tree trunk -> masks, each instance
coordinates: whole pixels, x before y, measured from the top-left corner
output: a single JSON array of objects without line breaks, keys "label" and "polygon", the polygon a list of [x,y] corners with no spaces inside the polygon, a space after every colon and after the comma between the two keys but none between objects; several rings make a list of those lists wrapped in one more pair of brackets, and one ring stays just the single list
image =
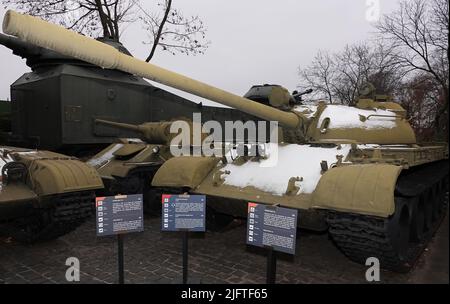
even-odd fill
[{"label": "tree trunk", "polygon": [[103,10],[102,3],[101,5],[101,0],[95,0],[95,2],[98,12],[101,23],[103,30],[103,36],[106,38],[110,38],[111,36],[111,34],[108,28],[107,18]]},{"label": "tree trunk", "polygon": [[148,62],[151,60],[154,55],[154,54],[159,43],[164,26],[166,22],[171,9],[172,1],[173,0],[167,0],[167,5],[165,13],[163,18],[159,26],[157,34],[150,53],[148,57],[147,57],[145,61]]},{"label": "tree trunk", "polygon": [[444,104],[437,112],[435,116],[435,128],[436,134],[439,140],[445,140],[448,144],[449,140],[449,115],[448,111],[449,101],[449,92],[448,88],[444,88],[443,90]]}]

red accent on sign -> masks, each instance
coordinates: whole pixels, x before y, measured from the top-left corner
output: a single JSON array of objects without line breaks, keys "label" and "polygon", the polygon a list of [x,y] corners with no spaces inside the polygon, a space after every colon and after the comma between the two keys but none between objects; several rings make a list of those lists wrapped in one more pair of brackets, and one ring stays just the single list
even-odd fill
[{"label": "red accent on sign", "polygon": [[173,195],[166,194],[162,194],[162,204],[164,204],[165,200],[165,199],[169,199],[170,201],[170,197]]},{"label": "red accent on sign", "polygon": [[104,197],[96,197],[96,207],[98,207],[98,202],[101,201],[102,201],[106,198]]},{"label": "red accent on sign", "polygon": [[248,214],[250,212],[250,208],[252,207],[256,207],[258,204],[257,203],[253,203],[249,202],[248,205]]}]

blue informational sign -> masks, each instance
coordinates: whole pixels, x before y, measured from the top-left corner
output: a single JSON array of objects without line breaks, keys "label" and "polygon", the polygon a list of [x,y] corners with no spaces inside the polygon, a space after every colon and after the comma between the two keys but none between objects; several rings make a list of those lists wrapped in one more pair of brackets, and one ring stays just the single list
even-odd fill
[{"label": "blue informational sign", "polygon": [[297,220],[298,210],[254,203],[248,203],[247,236],[247,244],[260,247],[272,247],[274,250],[290,254],[295,254],[297,225]]},{"label": "blue informational sign", "polygon": [[202,195],[176,195],[162,194],[162,218],[161,223],[162,227],[162,231],[180,231],[180,230],[201,232],[205,231],[206,196]]},{"label": "blue informational sign", "polygon": [[96,224],[97,236],[104,236],[135,232],[140,232],[144,230],[143,215],[143,198],[142,194],[138,194],[134,195],[125,195],[105,197],[96,197]]}]

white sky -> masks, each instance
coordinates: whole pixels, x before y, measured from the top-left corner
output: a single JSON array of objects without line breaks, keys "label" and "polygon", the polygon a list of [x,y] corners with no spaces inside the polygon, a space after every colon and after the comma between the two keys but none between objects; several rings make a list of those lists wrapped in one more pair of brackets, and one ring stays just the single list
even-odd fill
[{"label": "white sky", "polygon": [[[199,15],[207,27],[207,39],[212,42],[205,55],[190,56],[180,55],[175,56],[160,50],[154,55],[153,63],[243,96],[252,84],[274,83],[279,84],[291,90],[295,89],[299,81],[297,73],[298,67],[308,65],[319,49],[339,51],[346,45],[367,39],[374,30],[373,25],[365,19],[367,10],[374,7],[373,3],[379,2],[380,14],[388,13],[398,8],[398,0],[313,0],[307,1],[291,0],[175,0],[173,5],[186,15]],[[10,50],[0,46],[0,99],[9,99],[9,85],[29,69],[24,60],[13,55]],[[128,26],[122,38],[122,43],[137,57],[143,59],[148,55],[148,46],[142,44],[143,34],[140,26]],[[2,21],[6,9],[0,7],[0,16]],[[189,97],[196,101],[205,101],[195,97]],[[187,97],[187,94],[179,94]]]}]

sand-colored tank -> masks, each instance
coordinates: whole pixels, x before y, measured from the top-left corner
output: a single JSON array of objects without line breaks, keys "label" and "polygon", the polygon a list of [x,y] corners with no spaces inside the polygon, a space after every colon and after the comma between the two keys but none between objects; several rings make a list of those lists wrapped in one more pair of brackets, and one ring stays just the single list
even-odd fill
[{"label": "sand-colored tank", "polygon": [[92,215],[95,208],[95,190],[103,188],[103,184],[95,169],[74,158],[48,151],[42,151],[0,146],[0,166],[1,170],[0,183],[0,228],[3,235],[12,236],[20,241],[31,242],[56,238],[75,229],[88,218]]},{"label": "sand-colored tank", "polygon": [[208,195],[208,203],[219,211],[237,216],[245,216],[248,201],[271,204],[275,203],[300,210],[300,226],[316,230],[328,230],[335,243],[350,258],[363,264],[368,257],[378,257],[382,268],[398,271],[409,270],[437,228],[446,211],[448,199],[448,144],[417,144],[414,133],[406,118],[405,110],[395,103],[370,97],[362,97],[352,106],[328,105],[324,103],[313,105],[300,105],[292,102],[293,98],[286,89],[276,86],[267,90],[267,104],[239,96],[120,53],[113,48],[41,20],[9,11],[4,18],[3,30],[28,42],[110,69],[119,69],[229,106],[258,117],[262,120],[279,122],[282,127],[280,142],[267,144],[265,155],[234,154],[232,148],[225,157],[202,157],[186,156],[169,158],[157,171],[151,183],[155,186],[176,189],[189,188],[191,192]]}]

